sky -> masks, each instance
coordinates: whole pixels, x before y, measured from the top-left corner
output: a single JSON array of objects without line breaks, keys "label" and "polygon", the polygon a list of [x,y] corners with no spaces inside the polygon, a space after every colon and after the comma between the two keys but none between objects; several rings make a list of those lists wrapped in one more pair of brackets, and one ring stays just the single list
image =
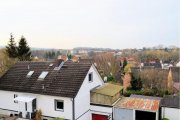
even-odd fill
[{"label": "sky", "polygon": [[129,48],[135,48],[150,47],[160,45],[168,46],[173,45],[180,46],[180,24],[177,23],[180,21],[180,0],[0,0],[0,45],[5,45],[9,42],[10,33],[13,33],[16,42],[18,42],[22,35],[26,38],[30,47],[47,48],[70,49],[77,47],[96,47],[120,49]]}]

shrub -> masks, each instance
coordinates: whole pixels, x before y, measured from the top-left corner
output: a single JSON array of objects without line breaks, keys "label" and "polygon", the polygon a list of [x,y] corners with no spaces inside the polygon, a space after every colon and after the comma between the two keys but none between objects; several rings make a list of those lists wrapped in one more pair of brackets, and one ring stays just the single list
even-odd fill
[{"label": "shrub", "polygon": [[164,118],[161,120],[170,120],[168,118]]},{"label": "shrub", "polygon": [[37,110],[35,116],[34,120],[42,120],[42,114],[41,110]]},{"label": "shrub", "polygon": [[52,119],[54,120],[64,120],[64,118],[62,118],[57,117],[57,118]]}]

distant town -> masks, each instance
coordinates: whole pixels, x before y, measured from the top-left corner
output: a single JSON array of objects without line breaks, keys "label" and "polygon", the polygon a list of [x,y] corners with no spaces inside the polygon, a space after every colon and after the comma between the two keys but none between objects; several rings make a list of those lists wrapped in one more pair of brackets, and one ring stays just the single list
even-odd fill
[{"label": "distant town", "polygon": [[117,49],[101,48],[79,47],[72,49],[46,49],[30,48],[27,43],[26,38],[22,36],[17,46],[15,42],[13,35],[11,34],[9,42],[6,47],[2,47],[0,50],[0,101],[0,119],[5,120],[25,119],[42,120],[180,120],[180,102],[179,104],[180,96],[180,61],[179,54],[180,48],[174,46],[166,47],[160,45],[150,48],[143,47],[142,49]]}]

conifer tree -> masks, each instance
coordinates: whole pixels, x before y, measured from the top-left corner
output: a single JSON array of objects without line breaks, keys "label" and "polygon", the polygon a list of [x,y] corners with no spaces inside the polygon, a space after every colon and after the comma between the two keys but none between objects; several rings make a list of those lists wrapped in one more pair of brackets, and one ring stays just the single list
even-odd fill
[{"label": "conifer tree", "polygon": [[14,40],[14,38],[11,32],[10,37],[9,43],[6,47],[6,52],[7,52],[9,57],[12,58],[16,58],[17,56],[17,49],[16,44]]},{"label": "conifer tree", "polygon": [[27,61],[31,60],[31,53],[30,48],[27,44],[27,42],[25,38],[25,37],[22,36],[19,42],[19,45],[17,51],[18,49],[18,57],[20,61]]}]

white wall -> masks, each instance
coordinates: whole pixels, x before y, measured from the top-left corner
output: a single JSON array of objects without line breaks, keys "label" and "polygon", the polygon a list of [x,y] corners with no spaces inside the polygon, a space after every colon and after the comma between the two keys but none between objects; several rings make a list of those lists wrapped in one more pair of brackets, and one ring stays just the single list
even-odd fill
[{"label": "white wall", "polygon": [[162,118],[164,118],[164,117],[169,119],[172,120],[180,120],[180,109],[172,108],[162,107]]},{"label": "white wall", "polygon": [[[63,97],[59,97],[43,95],[39,95],[37,101],[37,109],[41,109],[42,111],[42,113],[44,116],[59,117],[67,119],[72,119],[72,99]],[[64,102],[64,109],[63,113],[62,111],[55,111],[55,107],[54,102],[55,98],[57,100],[63,100]]]},{"label": "white wall", "polygon": [[[76,110],[75,117],[76,119],[79,118],[78,120],[91,120],[92,118],[90,110],[90,90],[98,86],[99,85],[103,85],[104,83],[100,76],[99,75],[99,74],[94,66],[95,65],[92,65],[86,76],[84,81],[76,97],[75,98],[75,112]],[[89,82],[88,78],[88,74],[90,73],[93,72],[93,81],[91,82]],[[88,112],[85,114],[84,114],[87,110]],[[80,117],[83,113],[84,115],[81,117]]]},{"label": "white wall", "polygon": [[101,106],[91,105],[90,109],[91,111],[91,113],[103,115],[110,116],[110,120],[112,120],[112,109],[114,108],[110,107],[105,107]]},{"label": "white wall", "polygon": [[[9,91],[4,91],[0,90],[0,108],[5,109],[17,111],[24,109],[26,108],[21,108],[20,105],[25,104],[21,102],[15,103],[14,102],[14,94],[17,94],[19,96],[36,96],[37,98],[37,108],[38,110],[41,109],[44,116],[59,117],[68,119],[72,119],[72,99],[63,97],[50,96],[44,95],[40,95],[28,93],[13,92]],[[55,99],[59,100],[63,100],[64,102],[64,112],[59,111],[55,111],[55,107],[54,102]],[[1,113],[5,114],[16,113],[14,112],[10,112],[2,110],[0,110]],[[31,111],[31,107],[30,107],[32,103],[30,103],[32,102],[28,103],[28,111]]]}]

